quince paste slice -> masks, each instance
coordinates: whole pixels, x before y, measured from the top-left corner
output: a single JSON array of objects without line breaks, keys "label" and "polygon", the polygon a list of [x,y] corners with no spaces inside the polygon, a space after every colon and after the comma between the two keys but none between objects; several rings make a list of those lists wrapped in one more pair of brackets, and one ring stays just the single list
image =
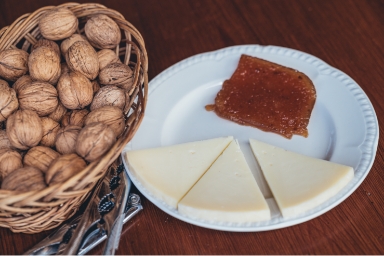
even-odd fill
[{"label": "quince paste slice", "polygon": [[303,73],[287,67],[251,56],[242,55],[237,68],[232,76],[229,80],[224,81],[222,88],[218,93],[215,99],[215,105],[213,109],[217,115],[243,125],[253,126],[262,130],[276,133],[288,138],[295,134],[307,137],[308,133],[307,127],[316,98],[316,90],[311,80]]}]

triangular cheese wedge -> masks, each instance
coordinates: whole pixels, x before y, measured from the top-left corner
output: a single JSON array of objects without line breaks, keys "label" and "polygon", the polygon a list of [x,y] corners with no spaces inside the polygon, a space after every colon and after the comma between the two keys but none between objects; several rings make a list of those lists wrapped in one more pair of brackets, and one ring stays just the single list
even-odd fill
[{"label": "triangular cheese wedge", "polygon": [[141,150],[133,151],[128,151],[125,155],[129,169],[147,190],[156,198],[166,203],[173,208],[177,209],[177,204],[180,200],[200,178],[208,169],[234,138],[230,136],[176,145],[164,147]]},{"label": "triangular cheese wedge", "polygon": [[262,170],[267,182],[282,213],[283,217],[293,217],[312,209],[334,196],[352,180],[354,176],[354,171],[352,167],[334,163],[327,161],[306,156],[279,148],[265,143],[250,139],[250,144],[254,154]]},{"label": "triangular cheese wedge", "polygon": [[179,203],[178,208],[179,213],[190,218],[209,221],[230,222],[240,223],[261,221],[270,219],[270,210],[248,166],[239,146],[236,141],[233,141],[211,167]]}]

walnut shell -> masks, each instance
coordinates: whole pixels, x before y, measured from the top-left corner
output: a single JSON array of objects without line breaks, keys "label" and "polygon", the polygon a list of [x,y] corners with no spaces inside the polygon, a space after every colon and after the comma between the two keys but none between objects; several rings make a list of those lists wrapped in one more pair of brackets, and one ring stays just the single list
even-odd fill
[{"label": "walnut shell", "polygon": [[62,55],[65,57],[68,50],[73,44],[74,43],[78,41],[83,41],[88,43],[87,39],[83,36],[79,34],[73,34],[68,38],[64,40],[61,44],[60,48],[61,48]]},{"label": "walnut shell", "polygon": [[54,150],[48,147],[42,146],[37,146],[32,148],[26,153],[26,154],[23,159],[23,162],[25,166],[31,166],[36,168],[40,170],[45,173],[46,173],[49,167],[53,160],[54,160],[60,156],[60,154]]},{"label": "walnut shell", "polygon": [[58,7],[60,8],[55,8],[47,11],[40,17],[38,25],[41,33],[44,38],[52,40],[60,40],[69,37],[74,34],[78,27],[78,20],[74,13],[68,9],[64,7]]},{"label": "walnut shell", "polygon": [[124,115],[121,109],[115,106],[105,106],[100,108],[99,108],[92,111],[88,114],[86,119],[85,121],[85,125],[96,122],[101,122],[109,126],[114,132],[117,138],[124,130],[125,126],[125,120]]},{"label": "walnut shell", "polygon": [[65,127],[69,125],[73,125],[81,127],[85,126],[84,125],[85,119],[89,112],[87,109],[82,109],[80,110],[74,110],[70,112],[64,116],[61,122],[63,127]]},{"label": "walnut shell", "polygon": [[43,132],[41,120],[37,113],[31,110],[18,110],[10,116],[7,120],[7,130],[6,130],[8,138],[12,146],[19,149],[25,150],[35,146],[40,142],[43,135]]},{"label": "walnut shell", "polygon": [[63,154],[66,154],[75,153],[76,151],[75,147],[77,138],[78,138],[78,134],[80,133],[81,127],[72,125],[69,125],[63,128],[62,128],[58,131],[55,144],[56,148],[57,151]]},{"label": "walnut shell", "polygon": [[91,112],[92,111],[98,108],[105,106],[115,106],[123,110],[126,102],[126,98],[125,91],[122,89],[116,86],[109,85],[101,88],[95,95],[90,107]]},{"label": "walnut shell", "polygon": [[47,187],[44,180],[44,176],[42,171],[36,168],[29,166],[24,167],[15,170],[5,177],[1,185],[1,189],[7,190],[11,190],[23,192],[36,191],[42,190]]},{"label": "walnut shell", "polygon": [[20,109],[27,109],[35,111],[39,116],[45,116],[50,114],[55,111],[58,105],[58,93],[55,87],[50,84],[46,82],[40,82],[36,81],[28,86],[26,86],[19,90],[18,98],[19,98]]},{"label": "walnut shell", "polygon": [[85,76],[78,72],[71,72],[62,75],[59,80],[57,87],[59,97],[62,103],[66,108],[71,109],[82,109],[91,103],[93,98],[93,90],[92,83]]},{"label": "walnut shell", "polygon": [[29,55],[26,51],[18,49],[8,49],[0,52],[0,77],[10,81],[15,81],[19,78],[27,73],[28,69],[28,59]]},{"label": "walnut shell", "polygon": [[46,39],[42,38],[43,39],[39,39],[36,44],[33,45],[31,51],[33,51],[38,48],[42,46],[48,47],[53,49],[57,54],[59,57],[60,55],[60,49],[57,43],[51,40]]},{"label": "walnut shell", "polygon": [[122,63],[113,63],[109,64],[100,71],[99,76],[99,82],[104,85],[114,85],[128,91],[132,88],[133,84],[133,73],[131,69],[126,65]]},{"label": "walnut shell", "polygon": [[15,170],[23,167],[22,160],[22,156],[17,151],[10,149],[0,149],[0,180],[3,180],[7,175]]},{"label": "walnut shell", "polygon": [[9,87],[8,83],[5,81],[0,79],[0,122],[4,121],[14,112],[18,109],[19,105],[15,90],[14,89]]},{"label": "walnut shell", "polygon": [[29,75],[25,75],[16,80],[17,81],[13,84],[12,88],[16,91],[17,96],[19,94],[19,90],[25,87],[30,85],[33,81],[31,77]]},{"label": "walnut shell", "polygon": [[14,149],[9,140],[5,130],[0,130],[0,149]]},{"label": "walnut shell", "polygon": [[43,136],[41,140],[40,145],[50,147],[55,146],[56,136],[60,128],[60,124],[52,119],[48,117],[43,117],[41,118],[43,130]]},{"label": "walnut shell", "polygon": [[67,110],[61,102],[59,100],[59,102],[56,108],[48,117],[49,117],[55,121],[58,122],[60,122],[65,114],[67,113]]},{"label": "walnut shell", "polygon": [[107,66],[108,64],[113,63],[121,63],[120,59],[119,58],[114,51],[113,51],[109,49],[103,49],[99,51],[98,50],[97,54],[99,62],[99,66],[100,70]]},{"label": "walnut shell", "polygon": [[105,154],[109,150],[116,140],[115,134],[112,129],[105,124],[100,122],[98,123],[91,123],[85,126],[81,131],[78,136],[76,147],[76,152],[86,160],[90,162],[97,160]]},{"label": "walnut shell", "polygon": [[93,94],[95,94],[100,90],[100,86],[98,82],[96,80],[92,80],[94,81],[91,81],[93,88]]},{"label": "walnut shell", "polygon": [[86,23],[84,29],[85,29],[85,33],[91,45],[97,48],[101,49],[110,48],[108,49],[114,48],[120,43],[121,39],[121,34],[120,29],[116,22],[109,17],[103,14],[99,14],[91,17]]},{"label": "walnut shell", "polygon": [[98,75],[99,69],[99,64],[97,54],[94,48],[87,42],[82,41],[78,41],[73,43],[71,47],[69,48],[65,57],[69,69],[73,71],[77,71],[81,73],[91,80],[95,79]]},{"label": "walnut shell", "polygon": [[52,84],[56,84],[60,76],[61,72],[60,55],[57,54],[54,49],[46,46],[42,46],[32,51],[29,57],[28,62],[29,73],[33,80],[45,82]]},{"label": "walnut shell", "polygon": [[70,111],[66,113],[61,120],[61,127],[63,128],[69,125],[69,120],[71,113],[71,111]]},{"label": "walnut shell", "polygon": [[80,157],[76,154],[66,154],[61,156],[60,156],[53,161],[50,166],[47,172],[45,177],[46,181],[50,186],[59,183],[63,182],[67,180],[71,177],[80,172],[86,167],[86,162]]},{"label": "walnut shell", "polygon": [[70,125],[74,125],[82,127],[84,126],[84,123],[86,118],[89,113],[90,112],[86,109],[81,109],[83,110],[73,110],[71,114],[69,119],[69,123]]}]

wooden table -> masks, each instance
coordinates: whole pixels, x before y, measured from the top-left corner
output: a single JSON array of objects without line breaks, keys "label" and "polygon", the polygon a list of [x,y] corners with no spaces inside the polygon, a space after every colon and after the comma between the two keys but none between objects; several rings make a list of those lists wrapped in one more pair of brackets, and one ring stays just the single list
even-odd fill
[{"label": "wooden table", "polygon": [[[274,45],[296,49],[314,55],[350,76],[361,86],[372,102],[379,120],[380,127],[384,127],[384,0],[324,0],[318,1],[296,0],[285,1],[271,0],[209,0],[183,0],[100,0],[96,1],[120,12],[143,34],[149,56],[149,79],[153,78],[165,69],[177,62],[193,55],[229,46],[247,44]],[[215,231],[191,225],[174,218],[161,211],[149,201],[142,196],[144,209],[139,215],[125,225],[117,254],[384,254],[384,180],[383,167],[384,140],[380,138],[376,159],[368,176],[356,191],[340,205],[319,217],[299,225],[272,231],[243,233]],[[19,1],[3,0],[0,3],[0,27],[8,25],[24,13],[32,12],[43,6],[60,4],[66,2],[57,0],[23,0]],[[50,233],[49,231],[33,235],[15,234],[6,229],[0,227],[0,254],[21,254]],[[92,254],[101,254],[101,246],[91,252]]]}]

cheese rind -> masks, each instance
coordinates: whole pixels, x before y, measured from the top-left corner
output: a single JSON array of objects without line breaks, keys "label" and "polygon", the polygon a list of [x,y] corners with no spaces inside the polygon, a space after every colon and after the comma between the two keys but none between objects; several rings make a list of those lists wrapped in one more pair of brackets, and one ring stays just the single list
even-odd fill
[{"label": "cheese rind", "polygon": [[279,148],[256,140],[250,139],[250,144],[253,152],[259,164],[283,216],[284,217],[294,217],[304,212],[312,209],[318,206],[334,196],[346,186],[354,178],[354,171],[352,167],[334,163],[327,161],[306,156]]},{"label": "cheese rind", "polygon": [[270,210],[248,166],[239,146],[236,141],[232,141],[231,143],[223,153],[178,204],[178,210],[180,214],[190,218],[208,221],[240,223],[261,221],[270,219]]},{"label": "cheese rind", "polygon": [[163,201],[172,208],[177,209],[177,204],[180,200],[200,178],[225,149],[233,139],[233,136],[218,138],[163,147],[132,151],[127,151],[125,155],[126,162],[130,171],[151,194],[160,201]]}]

